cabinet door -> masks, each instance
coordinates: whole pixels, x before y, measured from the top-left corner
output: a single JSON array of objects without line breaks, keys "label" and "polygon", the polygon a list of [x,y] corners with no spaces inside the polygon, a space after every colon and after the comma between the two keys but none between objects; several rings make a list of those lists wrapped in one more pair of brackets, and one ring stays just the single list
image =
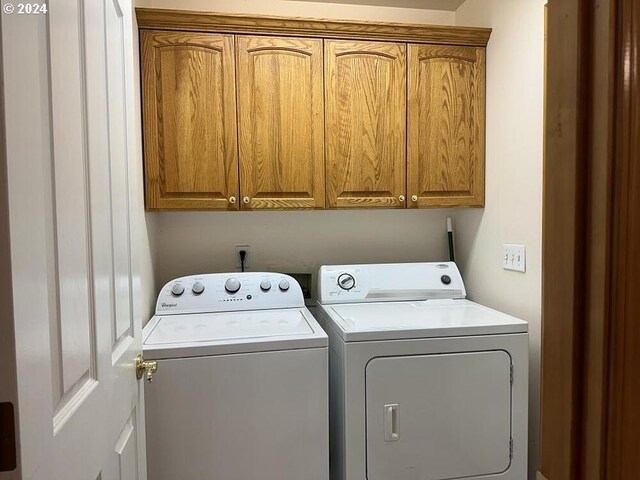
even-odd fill
[{"label": "cabinet door", "polygon": [[420,45],[409,45],[408,157],[408,201],[410,208],[429,207],[483,206],[484,200],[485,100],[485,48]]},{"label": "cabinet door", "polygon": [[324,208],[324,108],[322,90],[322,39],[278,38],[239,36],[237,40],[239,130],[242,209],[271,209]]},{"label": "cabinet door", "polygon": [[173,32],[142,31],[142,57],[145,139],[146,203],[148,209],[237,209],[238,183],[237,142],[233,35],[225,35]]},{"label": "cabinet door", "polygon": [[404,208],[406,189],[406,64],[404,44],[326,40],[325,45],[326,124],[327,186],[327,202],[329,208],[382,207],[393,208]]}]

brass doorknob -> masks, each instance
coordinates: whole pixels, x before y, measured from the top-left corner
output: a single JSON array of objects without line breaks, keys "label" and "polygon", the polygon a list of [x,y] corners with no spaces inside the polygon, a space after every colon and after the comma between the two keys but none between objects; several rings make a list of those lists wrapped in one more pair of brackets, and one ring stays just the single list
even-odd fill
[{"label": "brass doorknob", "polygon": [[413,202],[417,202],[418,201],[418,197],[417,195],[413,195],[411,199],[412,199]]},{"label": "brass doorknob", "polygon": [[250,197],[246,196],[243,198],[243,202],[246,204],[249,204],[250,202]]},{"label": "brass doorknob", "polygon": [[399,201],[402,202],[406,201],[405,200],[405,196],[404,195],[400,195],[399,197]]},{"label": "brass doorknob", "polygon": [[146,382],[150,384],[153,380],[153,374],[157,371],[158,367],[157,361],[145,361],[140,353],[135,360],[136,376],[139,381],[146,373]]},{"label": "brass doorknob", "polygon": [[231,196],[229,199],[229,203],[231,204],[235,204],[236,202],[236,198],[235,196]]}]

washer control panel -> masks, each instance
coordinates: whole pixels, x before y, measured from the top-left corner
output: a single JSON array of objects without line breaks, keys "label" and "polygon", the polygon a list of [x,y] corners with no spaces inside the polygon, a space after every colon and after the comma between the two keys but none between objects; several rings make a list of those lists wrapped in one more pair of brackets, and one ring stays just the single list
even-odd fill
[{"label": "washer control panel", "polygon": [[325,266],[321,267],[318,276],[318,299],[321,304],[417,300],[466,298],[466,292],[462,278],[456,265],[452,262],[428,263]]},{"label": "washer control panel", "polygon": [[245,272],[246,273],[211,274],[188,276],[175,279],[165,285],[160,292],[156,306],[156,314],[210,313],[215,312],[304,307],[304,299],[301,287],[295,279],[287,275],[275,273]]}]

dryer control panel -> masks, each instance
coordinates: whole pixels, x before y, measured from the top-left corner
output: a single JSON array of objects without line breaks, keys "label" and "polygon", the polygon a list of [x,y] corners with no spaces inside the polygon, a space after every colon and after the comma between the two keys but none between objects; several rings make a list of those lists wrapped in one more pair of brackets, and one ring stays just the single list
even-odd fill
[{"label": "dryer control panel", "polygon": [[319,271],[318,280],[318,301],[323,304],[421,300],[436,299],[457,299],[466,297],[466,292],[462,278],[456,264],[452,262],[427,263],[385,264],[329,266],[322,266]]},{"label": "dryer control panel", "polygon": [[304,307],[304,299],[302,289],[295,279],[287,275],[276,273],[247,272],[241,273],[196,275],[177,278],[167,283],[162,289],[158,297],[155,314],[213,313],[217,312],[290,308],[297,308]]}]

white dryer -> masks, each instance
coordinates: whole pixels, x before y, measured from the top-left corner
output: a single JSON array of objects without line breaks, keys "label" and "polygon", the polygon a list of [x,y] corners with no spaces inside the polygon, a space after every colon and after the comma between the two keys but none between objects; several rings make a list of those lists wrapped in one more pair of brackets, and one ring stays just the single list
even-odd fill
[{"label": "white dryer", "polygon": [[143,330],[145,360],[158,360],[158,370],[145,392],[148,475],[151,480],[276,480],[293,479],[328,480],[328,367],[327,336],[304,306],[303,294],[298,283],[289,276],[273,273],[239,273],[234,275],[214,274],[178,278],[164,286],[158,297],[155,315]]},{"label": "white dryer", "polygon": [[319,273],[319,302],[316,317],[330,337],[330,451],[332,480],[422,480],[479,479],[522,480],[527,479],[528,327],[526,322],[466,300],[466,290],[455,263],[419,263],[410,264],[323,266]]}]

